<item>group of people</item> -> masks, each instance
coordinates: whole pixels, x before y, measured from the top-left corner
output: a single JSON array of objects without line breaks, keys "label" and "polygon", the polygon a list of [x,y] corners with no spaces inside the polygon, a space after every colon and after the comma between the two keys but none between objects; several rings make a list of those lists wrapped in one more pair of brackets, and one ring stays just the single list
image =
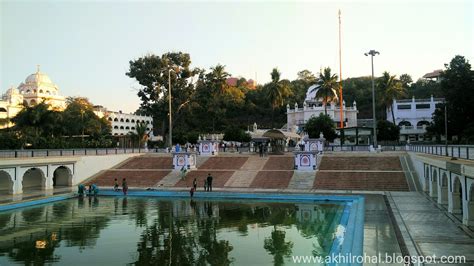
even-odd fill
[{"label": "group of people", "polygon": [[[124,195],[127,195],[128,189],[128,185],[125,177],[124,179],[123,177],[122,182],[122,191]],[[119,184],[117,178],[115,178],[114,183],[114,191],[120,191],[119,186]]]},{"label": "group of people", "polygon": [[260,157],[263,157],[267,155],[268,147],[269,146],[262,144],[264,143],[260,143],[259,147],[258,145],[259,153]]},{"label": "group of people", "polygon": [[[212,192],[212,186],[213,178],[211,174],[209,172],[208,175],[206,179],[204,181],[204,191]],[[193,197],[195,191],[196,193],[197,189],[197,184],[198,186],[197,178],[194,178],[193,182],[193,186],[191,188],[190,192],[190,196]]]},{"label": "group of people", "polygon": [[93,196],[91,195],[95,196],[98,194],[99,190],[98,186],[95,184],[90,184],[88,190],[84,184],[79,184],[78,187],[78,194],[81,196],[86,195]]}]

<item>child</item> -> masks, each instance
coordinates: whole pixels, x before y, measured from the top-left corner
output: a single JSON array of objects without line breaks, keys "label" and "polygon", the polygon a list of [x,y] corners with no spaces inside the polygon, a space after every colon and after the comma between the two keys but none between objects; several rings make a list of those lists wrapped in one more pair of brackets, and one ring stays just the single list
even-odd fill
[{"label": "child", "polygon": [[204,182],[204,191],[207,191],[207,179],[205,179]]}]

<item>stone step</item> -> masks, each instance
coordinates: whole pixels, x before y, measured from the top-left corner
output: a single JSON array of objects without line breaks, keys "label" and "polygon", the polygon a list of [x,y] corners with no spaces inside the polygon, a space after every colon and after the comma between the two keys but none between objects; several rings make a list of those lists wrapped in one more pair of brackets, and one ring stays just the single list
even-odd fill
[{"label": "stone step", "polygon": [[295,171],[293,174],[292,178],[288,186],[289,190],[290,189],[311,190],[312,189],[316,174],[315,171],[310,171],[306,172],[300,171]]},{"label": "stone step", "polygon": [[224,186],[227,187],[233,187],[248,188],[254,179],[258,172],[259,171],[253,170],[246,170],[244,171],[236,171],[229,179]]},{"label": "stone step", "polygon": [[156,184],[154,185],[157,187],[173,187],[182,179],[182,175],[181,171],[177,170],[173,170],[175,171],[172,171]]},{"label": "stone step", "polygon": [[269,158],[270,157],[263,157],[251,156],[245,163],[241,168],[241,170],[261,170],[263,167],[267,162]]}]

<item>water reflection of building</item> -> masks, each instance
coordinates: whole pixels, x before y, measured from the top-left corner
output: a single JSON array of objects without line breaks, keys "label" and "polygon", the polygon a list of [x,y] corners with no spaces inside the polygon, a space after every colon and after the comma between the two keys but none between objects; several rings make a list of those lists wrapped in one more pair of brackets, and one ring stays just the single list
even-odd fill
[{"label": "water reflection of building", "polygon": [[201,220],[206,219],[219,220],[219,207],[217,202],[207,201],[197,201],[191,200],[193,201],[173,201],[172,203],[173,213],[173,217],[177,219],[187,219],[190,217],[195,217]]}]

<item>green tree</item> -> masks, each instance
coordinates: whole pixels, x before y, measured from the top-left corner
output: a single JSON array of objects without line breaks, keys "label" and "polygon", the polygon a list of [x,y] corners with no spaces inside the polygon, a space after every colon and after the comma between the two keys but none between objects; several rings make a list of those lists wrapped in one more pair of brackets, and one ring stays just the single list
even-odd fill
[{"label": "green tree", "polygon": [[274,258],[274,262],[273,260],[275,266],[284,265],[284,257],[289,257],[292,253],[293,243],[290,241],[285,241],[285,237],[286,233],[282,230],[278,230],[275,225],[270,238],[265,238],[264,243],[264,247]]},{"label": "green tree", "polygon": [[391,75],[386,70],[383,74],[383,76],[378,79],[379,101],[384,107],[384,111],[385,110],[391,109],[392,121],[395,125],[395,119],[394,112],[392,107],[394,100],[399,99],[406,96],[406,91],[401,82],[397,80],[395,75]]},{"label": "green tree", "polygon": [[317,90],[316,94],[316,98],[321,98],[324,106],[325,113],[327,116],[327,104],[337,99],[338,98],[337,94],[338,82],[338,76],[331,73],[331,69],[328,67],[323,70],[323,73],[320,73],[316,83],[320,86],[312,90]]},{"label": "green tree", "polygon": [[271,124],[273,129],[274,125],[274,115],[275,109],[283,105],[285,98],[289,97],[292,93],[289,86],[288,82],[284,82],[280,80],[281,73],[279,72],[277,68],[274,68],[271,73],[271,83],[266,84],[264,88],[267,100],[270,102],[272,110],[271,119]]},{"label": "green tree", "polygon": [[381,141],[399,141],[400,129],[397,125],[386,120],[381,120],[377,121],[377,138]]},{"label": "green tree", "polygon": [[152,116],[155,122],[162,125],[157,127],[160,134],[166,137],[169,130],[168,120],[169,108],[168,102],[169,100],[169,81],[171,84],[171,96],[173,125],[178,128],[182,128],[188,125],[187,115],[192,96],[195,90],[193,77],[201,72],[199,69],[191,67],[191,60],[189,54],[180,52],[165,53],[161,56],[150,54],[129,62],[130,66],[129,70],[126,75],[136,80],[141,87],[138,92],[141,101],[140,112]]},{"label": "green tree", "polygon": [[304,127],[304,129],[308,134],[310,138],[319,138],[320,133],[322,132],[324,136],[328,141],[332,142],[337,136],[337,135],[335,131],[335,122],[327,115],[325,115],[321,113],[318,117],[311,117],[306,123]]}]

